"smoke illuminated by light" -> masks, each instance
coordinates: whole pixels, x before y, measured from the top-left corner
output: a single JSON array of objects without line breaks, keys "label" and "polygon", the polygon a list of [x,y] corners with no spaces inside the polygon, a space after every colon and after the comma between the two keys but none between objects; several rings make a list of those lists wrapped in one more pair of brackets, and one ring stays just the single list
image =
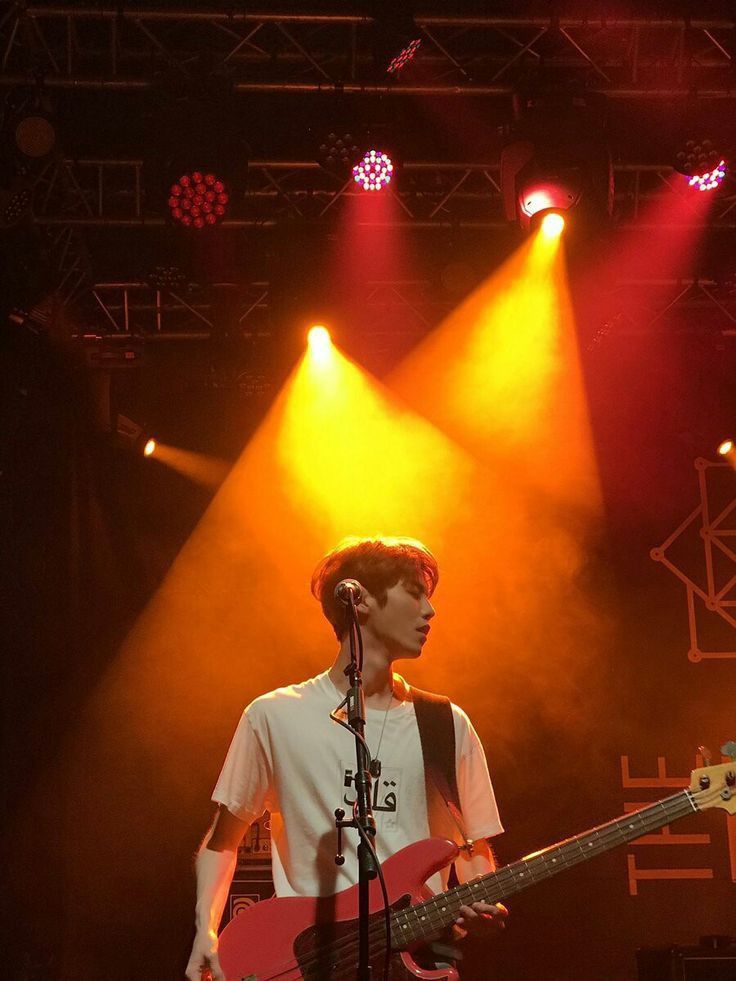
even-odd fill
[{"label": "smoke illuminated by light", "polygon": [[[574,320],[569,297],[561,238],[548,238],[540,230],[446,319],[396,373],[397,390],[441,428],[483,459],[491,459],[499,466],[510,466],[514,475],[527,470],[529,480],[590,502],[596,500],[597,488],[585,396],[580,371]],[[530,455],[527,448],[533,436],[535,451]]]},{"label": "smoke illuminated by light", "polygon": [[215,490],[223,483],[231,467],[229,462],[220,458],[170,445],[150,437],[143,446],[142,452],[145,457],[155,456],[157,464],[171,468],[198,485]]},{"label": "smoke illuminated by light", "polygon": [[[468,514],[469,534],[452,541],[443,554],[443,602],[452,612],[451,635],[442,635],[443,648],[462,658],[463,676],[492,678],[494,719],[500,729],[503,706],[521,690],[551,717],[568,726],[582,686],[594,675],[609,641],[606,612],[581,578],[603,509],[561,239],[548,237],[540,229],[416,347],[388,383],[415,408],[483,464],[484,480],[473,498],[458,503]],[[457,658],[438,660],[421,680],[436,691],[458,686]],[[494,642],[493,666],[480,654],[490,636]],[[514,728],[513,708],[502,722]],[[471,698],[472,679],[464,696]]]}]

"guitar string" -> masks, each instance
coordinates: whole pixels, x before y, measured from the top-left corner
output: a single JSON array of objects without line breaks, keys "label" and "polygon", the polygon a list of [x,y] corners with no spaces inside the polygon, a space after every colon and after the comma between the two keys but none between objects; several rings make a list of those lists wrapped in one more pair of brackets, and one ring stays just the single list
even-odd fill
[{"label": "guitar string", "polygon": [[[646,820],[639,816],[639,820],[641,824],[640,834],[649,829],[644,825],[652,823],[654,828],[662,826],[660,815],[656,815],[654,824],[650,819],[655,816],[652,814]],[[351,946],[355,950],[356,946],[355,942],[348,937],[342,942],[338,944],[332,944],[333,948],[339,947],[343,948],[344,953],[348,953]],[[305,959],[301,966],[305,969],[304,977],[311,975],[313,967],[313,963],[314,958],[310,957],[308,961]],[[401,911],[394,915],[408,914],[412,912],[416,912],[420,907],[429,908],[426,904],[417,904],[417,906],[407,908],[407,910]],[[615,832],[621,833],[619,828],[609,828],[605,835],[599,834],[599,842],[611,837],[611,834]],[[687,807],[684,813],[692,813],[692,803],[687,799]],[[376,955],[382,952],[385,948],[384,944],[381,942],[376,952]],[[668,820],[674,820],[679,816],[684,816],[672,813],[668,818]],[[295,969],[299,969],[297,965],[293,964],[288,967],[287,971]],[[578,864],[580,860],[569,863],[573,865]],[[444,925],[441,918],[438,926]],[[588,853],[582,851],[582,854],[587,857]],[[320,959],[324,958],[324,954],[319,954]],[[434,903],[438,897],[434,897],[436,899],[429,901]],[[430,924],[431,926],[432,916],[429,916]],[[350,966],[349,969],[352,974],[353,967]],[[567,862],[562,868],[568,867]],[[374,935],[379,931],[373,930]],[[527,884],[529,883],[523,883],[522,886]],[[380,940],[384,940],[382,936]],[[572,844],[572,841],[567,843]],[[591,853],[591,858],[594,853]],[[664,808],[665,812],[666,814],[666,808]],[[554,871],[558,871],[556,868]],[[531,881],[535,881],[533,878]]]},{"label": "guitar string", "polygon": [[[411,915],[418,916],[420,910],[428,911],[414,926],[421,926],[422,931],[418,937],[412,936],[410,942],[421,939],[425,929],[424,920],[429,927],[443,927],[450,924],[446,920],[444,910],[437,909],[437,900],[460,897],[461,893],[466,893],[468,898],[473,902],[473,889],[490,882],[485,878],[468,883],[464,883],[442,894],[392,914],[392,919]],[[537,881],[531,871],[531,861],[540,859],[547,874],[541,877],[546,879],[556,872],[575,865],[597,854],[601,849],[589,853],[581,851],[582,858],[577,858],[571,862],[565,861],[561,868],[552,870],[548,866],[545,852],[529,860],[521,860],[530,871],[529,878],[526,882],[519,884],[518,862],[492,873],[493,883],[501,886],[501,893],[498,899],[510,894],[505,891],[505,887],[509,881],[519,885],[518,891],[525,886]],[[358,943],[349,935],[340,941],[334,941],[310,954],[300,962],[296,958],[293,963],[277,965],[277,974],[269,975],[269,979],[277,978],[293,970],[310,970],[312,966],[321,967],[314,961],[323,961],[325,957],[335,953],[345,954],[352,948],[357,951]],[[588,844],[598,846],[622,835],[620,824],[622,820],[630,821],[635,818],[639,821],[641,826],[637,837],[662,826],[661,815],[653,810],[649,816],[644,817],[644,812],[633,812],[624,818],[618,819],[604,831],[598,835],[597,841]],[[666,812],[668,806],[677,802],[679,811],[682,805],[687,805],[681,814],[672,812],[667,818],[668,822],[693,812],[694,805],[688,791],[678,794],[652,805],[655,810],[658,805]],[[380,935],[380,944],[376,951],[376,956],[385,949],[385,928],[382,922],[369,928],[369,934]],[[580,841],[581,835],[560,844],[560,848],[573,846],[576,842],[582,849]],[[444,906],[448,908],[455,904],[446,901]],[[461,898],[457,906],[465,904]],[[624,837],[624,841],[635,840]]]},{"label": "guitar string", "polygon": [[[472,897],[472,888],[484,883],[478,879],[476,882],[462,885],[456,888],[422,903],[407,907],[406,909],[393,914],[394,918],[411,914],[418,915],[418,910],[423,909],[430,911],[429,916],[420,918],[423,920],[427,918],[429,927],[439,927],[447,925],[442,911],[436,909],[436,903],[438,899],[448,897],[453,893],[466,892]],[[314,964],[315,960],[321,961],[331,952],[348,953],[350,949],[357,949],[357,943],[351,936],[347,936],[343,940],[331,943],[303,959],[301,963],[293,962],[288,965],[284,964],[279,966],[285,969],[269,977],[276,978],[290,971],[302,969],[310,972],[313,967],[318,967],[322,965]],[[663,805],[672,803],[677,800],[678,804],[687,803],[687,807],[682,815],[673,813],[667,817],[669,821],[677,819],[687,813],[692,813],[693,805],[689,796],[686,792],[684,799],[679,794],[657,803],[662,806],[666,814],[666,809]],[[652,829],[662,826],[660,814],[653,813],[644,819],[640,813],[637,817],[641,824],[637,837],[651,830],[645,825],[652,825]],[[516,880],[518,885],[518,877],[512,865],[494,874],[497,885],[501,879],[508,880]],[[369,932],[375,936],[381,934],[379,946],[376,950],[376,955],[386,949],[383,941],[385,933],[382,923],[372,927]],[[615,837],[621,834],[620,827],[615,826],[610,828],[603,834],[598,834],[598,845],[607,838]],[[576,864],[585,859],[577,859],[569,863],[565,863],[559,871]],[[519,889],[536,881],[531,873],[530,878],[527,882],[520,884]],[[577,842],[580,847],[580,842],[576,839],[571,839],[562,845],[571,845]],[[548,869],[548,874],[545,878],[557,871]],[[419,937],[412,937],[410,942],[416,939],[422,939],[421,933]],[[581,854],[588,858],[588,853],[582,850]],[[637,816],[635,811],[627,819]],[[503,883],[502,886],[502,894],[500,898],[504,898]],[[435,918],[439,919],[437,923],[432,922]],[[597,853],[591,852],[590,858]],[[430,904],[434,904],[434,910],[432,910]],[[537,856],[545,861],[544,856]],[[332,975],[339,978],[340,974]],[[425,929],[422,925],[422,935]],[[633,840],[624,838],[624,841]],[[511,875],[505,874],[509,872],[513,873]],[[446,902],[446,906],[451,905]],[[371,952],[375,948],[371,947]]]}]

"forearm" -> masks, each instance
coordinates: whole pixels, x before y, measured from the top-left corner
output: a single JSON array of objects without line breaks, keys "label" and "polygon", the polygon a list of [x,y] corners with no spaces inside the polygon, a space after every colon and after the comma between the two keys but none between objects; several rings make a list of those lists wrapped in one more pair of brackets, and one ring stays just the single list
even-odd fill
[{"label": "forearm", "polygon": [[197,895],[195,913],[195,921],[197,932],[204,931],[216,933],[221,919],[236,866],[237,856],[237,849],[224,849],[216,851],[207,846],[211,836],[208,834],[198,852],[195,864]]}]

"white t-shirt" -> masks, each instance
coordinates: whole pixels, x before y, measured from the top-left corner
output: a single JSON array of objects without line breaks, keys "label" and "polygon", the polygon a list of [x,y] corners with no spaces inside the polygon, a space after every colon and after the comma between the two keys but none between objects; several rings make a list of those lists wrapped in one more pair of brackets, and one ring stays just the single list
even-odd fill
[{"label": "white t-shirt", "polygon": [[[325,672],[305,682],[270,692],[254,700],[242,715],[211,799],[250,824],[266,810],[271,812],[272,859],[275,890],[278,896],[326,896],[342,890],[357,882],[357,833],[347,828],[343,834],[344,865],[338,867],[333,860],[336,852],[335,809],[341,806],[350,818],[354,799],[355,745],[352,735],[328,716],[344,698]],[[367,708],[365,737],[373,757],[378,756],[383,768],[379,779],[373,781],[373,808],[377,826],[376,843],[379,860],[383,861],[410,843],[435,835],[463,842],[459,831],[446,808],[440,808],[429,827],[423,758],[413,702],[394,700],[390,710]],[[503,831],[481,743],[465,712],[453,704],[458,792],[466,833],[470,839],[488,838]],[[447,870],[427,882],[435,893],[446,887]],[[406,684],[396,675],[399,689]]]}]

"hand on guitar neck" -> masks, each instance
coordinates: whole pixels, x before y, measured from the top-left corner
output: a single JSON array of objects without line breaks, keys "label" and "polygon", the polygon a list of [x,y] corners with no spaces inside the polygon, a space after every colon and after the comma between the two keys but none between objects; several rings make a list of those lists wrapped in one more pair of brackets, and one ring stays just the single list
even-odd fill
[{"label": "hand on guitar neck", "polygon": [[[460,921],[469,933],[480,927],[480,916],[472,915],[493,911],[503,899],[560,872],[693,813],[715,807],[736,814],[736,765],[732,762],[693,770],[689,789],[532,854],[520,860],[426,899],[422,887],[429,877],[458,857],[456,844],[436,838],[409,845],[388,859],[383,866],[391,908],[390,948],[394,953],[392,977],[458,980],[457,971],[450,967],[435,971],[423,971],[411,958],[411,950],[437,936],[440,931]],[[219,954],[226,981],[252,977],[262,981],[271,978],[287,981],[301,979],[354,981],[357,958],[357,885],[334,896],[329,904],[330,916],[326,917],[324,901],[306,897],[277,898],[259,903],[230,921],[220,937]],[[370,884],[371,950],[375,977],[381,977],[386,941],[382,894],[375,880]],[[503,921],[504,912],[497,908],[490,925],[497,928]],[[200,980],[188,973],[190,981]]]}]

